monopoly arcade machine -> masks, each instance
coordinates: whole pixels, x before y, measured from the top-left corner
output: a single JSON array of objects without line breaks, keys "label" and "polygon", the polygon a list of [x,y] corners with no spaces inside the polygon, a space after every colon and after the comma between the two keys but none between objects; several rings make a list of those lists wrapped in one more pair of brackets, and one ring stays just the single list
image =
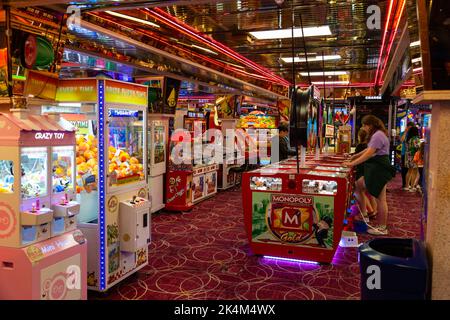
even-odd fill
[{"label": "monopoly arcade machine", "polygon": [[0,150],[0,299],[29,299],[38,300],[87,299],[86,277],[87,257],[87,243],[82,232],[76,229],[76,218],[80,208],[79,203],[75,201],[75,133],[73,127],[67,122],[54,115],[43,116],[31,114],[27,109],[12,109],[10,113],[0,114]]},{"label": "monopoly arcade machine", "polygon": [[76,157],[77,201],[81,203],[78,225],[88,239],[88,265],[87,276],[88,290],[105,291],[127,277],[145,266],[148,261],[148,244],[150,240],[150,225],[151,221],[148,185],[146,180],[147,172],[147,86],[106,79],[87,79],[60,80],[56,98],[59,102],[79,104],[61,116],[75,125],[77,129],[76,142]]},{"label": "monopoly arcade machine", "polygon": [[296,160],[288,160],[267,166],[257,170],[243,173],[242,181],[244,216],[248,239],[252,250],[255,254],[274,257],[294,259],[324,263],[331,263],[340,241],[346,211],[349,206],[353,178],[351,170],[340,166],[344,159],[330,159],[325,163],[321,164],[322,159],[314,160],[311,156],[297,173]]},{"label": "monopoly arcade machine", "polygon": [[242,183],[244,218],[248,239],[253,253],[276,258],[292,259],[324,263],[331,263],[340,241],[343,228],[345,215],[350,203],[353,181],[353,170],[341,166],[345,159],[341,156],[329,156],[325,154],[320,154],[320,150],[310,148],[316,144],[310,142],[316,139],[316,130],[307,130],[312,117],[318,117],[311,110],[316,98],[314,87],[310,87],[307,91],[296,91],[293,97],[293,112],[294,118],[291,122],[291,134],[297,134],[292,141],[310,149],[309,156],[303,151],[299,158],[292,158],[276,163],[271,164],[258,170],[243,173]]}]

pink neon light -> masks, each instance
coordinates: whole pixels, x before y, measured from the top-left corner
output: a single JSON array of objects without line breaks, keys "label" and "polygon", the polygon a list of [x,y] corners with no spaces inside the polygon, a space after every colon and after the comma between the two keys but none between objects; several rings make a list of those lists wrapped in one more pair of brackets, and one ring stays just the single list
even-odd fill
[{"label": "pink neon light", "polygon": [[[264,80],[269,81],[273,83],[279,83],[279,80],[268,79],[264,76],[252,74],[236,68],[231,67],[226,64],[197,53],[193,51],[190,51],[178,46],[173,45],[166,41],[165,41],[160,37],[153,35],[153,33],[143,29],[137,29],[137,31],[147,36],[168,46],[174,47],[181,51],[207,61],[212,64],[213,64],[230,71],[239,73],[246,76],[259,80]],[[100,18],[116,25],[123,26],[123,25],[113,20],[107,18],[103,16],[99,16]],[[98,15],[91,13],[87,13],[94,16],[98,16]]]},{"label": "pink neon light", "polygon": [[309,264],[318,265],[319,263],[315,261],[305,260],[298,259],[286,258],[271,256],[264,256],[265,259],[278,260],[291,262],[300,263]]},{"label": "pink neon light", "polygon": [[248,59],[237,53],[230,48],[218,42],[211,38],[201,34],[196,30],[190,26],[180,21],[176,18],[165,12],[161,9],[157,8],[151,9],[143,9],[150,13],[160,21],[165,22],[177,28],[187,34],[227,55],[239,61],[244,62],[250,66],[257,71],[260,72],[274,80],[279,81],[283,85],[290,85],[290,83],[284,79],[280,77],[275,75],[270,71],[262,67]]},{"label": "pink neon light", "polygon": [[391,36],[387,52],[386,60],[384,62],[382,70],[380,77],[380,81],[383,78],[384,72],[387,65],[388,60],[393,43],[395,39],[395,35],[396,35],[405,6],[406,2],[406,0],[404,0],[399,14],[395,23],[396,23],[394,32],[393,33]]},{"label": "pink neon light", "polygon": [[380,51],[376,73],[375,78],[374,84],[377,84],[379,68],[380,68],[383,51],[385,44],[386,37],[389,25],[390,18],[394,0],[390,0],[388,12],[388,15],[386,21],[385,28],[382,40],[382,45]]}]

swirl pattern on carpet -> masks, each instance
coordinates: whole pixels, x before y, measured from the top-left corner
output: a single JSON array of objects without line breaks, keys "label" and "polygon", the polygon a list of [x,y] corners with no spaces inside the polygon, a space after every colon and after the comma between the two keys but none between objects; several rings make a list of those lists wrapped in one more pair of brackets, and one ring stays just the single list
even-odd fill
[{"label": "swirl pattern on carpet", "polygon": [[[280,261],[269,261],[251,254],[244,227],[242,207],[242,195],[240,190],[224,191],[197,205],[188,213],[161,213],[152,215],[152,241],[149,247],[149,265],[112,288],[107,293],[101,294],[90,292],[89,299],[134,299],[167,300],[171,299],[208,300],[286,299],[291,300],[360,299],[360,279],[356,248],[339,248],[331,265],[320,266]],[[401,191],[399,177],[388,185],[389,218],[388,227],[392,237],[420,238],[420,215],[422,210],[421,197],[416,194]],[[370,240],[370,235],[359,235],[359,242]]]}]

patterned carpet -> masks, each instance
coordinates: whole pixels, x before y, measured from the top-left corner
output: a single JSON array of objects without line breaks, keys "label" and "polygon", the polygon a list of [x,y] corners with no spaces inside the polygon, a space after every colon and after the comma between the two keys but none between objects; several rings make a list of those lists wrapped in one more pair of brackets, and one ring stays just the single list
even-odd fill
[{"label": "patterned carpet", "polygon": [[[227,300],[242,299],[286,299],[290,300],[317,299],[359,299],[359,266],[357,260],[357,248],[339,248],[331,265],[320,266],[280,261],[267,261],[260,257],[251,255],[245,234],[241,201],[242,196],[239,190],[222,192],[198,205],[188,214],[162,213],[154,215],[152,219],[152,241],[150,248],[149,265],[111,289],[105,294],[90,292],[89,299],[144,299],[157,300],[180,299],[222,299]],[[388,226],[392,237],[409,237],[420,238],[420,223],[421,199],[419,195],[400,190],[399,176],[388,187],[388,198],[390,214]],[[371,238],[366,235],[360,235],[360,243]]]}]

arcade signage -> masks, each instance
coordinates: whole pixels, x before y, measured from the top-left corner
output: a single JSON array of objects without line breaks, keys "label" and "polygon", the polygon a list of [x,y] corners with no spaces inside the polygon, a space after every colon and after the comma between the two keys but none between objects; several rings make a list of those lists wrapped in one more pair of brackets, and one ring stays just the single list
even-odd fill
[{"label": "arcade signage", "polygon": [[132,84],[108,80],[105,80],[105,102],[110,103],[147,106],[148,102],[148,90],[146,86]]},{"label": "arcade signage", "polygon": [[108,112],[109,117],[138,117],[139,113],[138,111],[125,109],[109,109]]},{"label": "arcade signage", "polygon": [[21,132],[21,145],[23,146],[27,145],[31,146],[41,144],[45,141],[44,145],[61,145],[70,144],[74,143],[75,133],[69,131],[65,132],[47,131],[31,131],[27,132]]},{"label": "arcade signage", "polygon": [[96,103],[98,95],[97,94],[97,79],[80,79],[78,80],[59,80],[58,85],[58,89],[56,95],[56,100],[64,102],[87,102]]},{"label": "arcade signage", "polygon": [[27,96],[32,96],[36,98],[46,99],[53,100],[56,98],[57,89],[58,85],[58,78],[46,75],[36,71],[28,70],[26,77],[26,81],[24,91],[24,96],[29,97]]},{"label": "arcade signage", "polygon": [[54,139],[56,140],[60,140],[64,139],[65,135],[65,133],[55,132],[37,132],[34,137],[35,137],[36,140],[50,140]]},{"label": "arcade signage", "polygon": [[313,203],[313,197],[296,195],[274,195],[276,194],[272,195],[272,203],[289,203],[293,204],[312,205]]}]

